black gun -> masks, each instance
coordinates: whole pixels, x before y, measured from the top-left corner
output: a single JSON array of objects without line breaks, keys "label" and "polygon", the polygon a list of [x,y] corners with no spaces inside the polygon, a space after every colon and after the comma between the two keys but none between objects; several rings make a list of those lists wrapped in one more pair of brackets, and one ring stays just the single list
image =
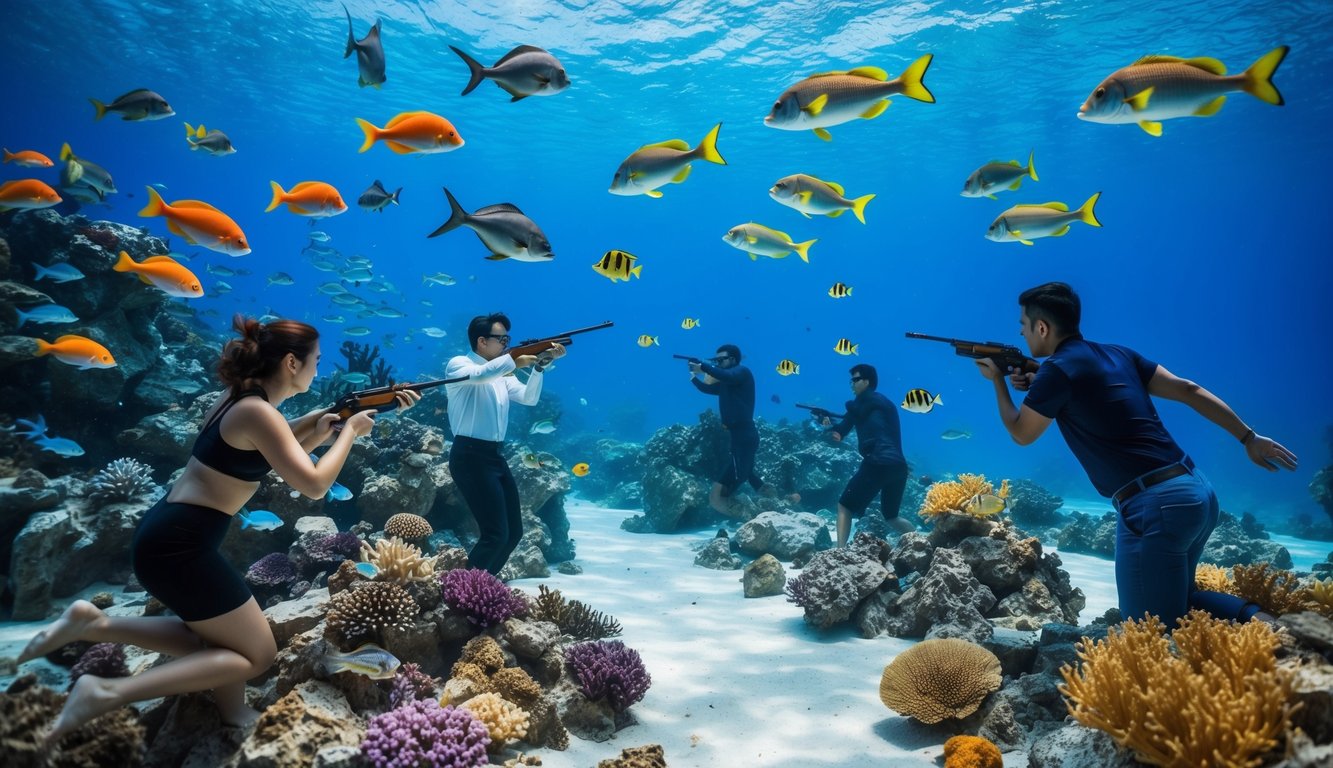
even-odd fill
[{"label": "black gun", "polygon": [[835,420],[840,420],[845,416],[841,414],[836,414],[824,408],[800,403],[796,403],[795,407],[805,409],[811,412],[813,417],[819,419],[827,418]]},{"label": "black gun", "polygon": [[[692,356],[673,354],[672,357],[676,359],[685,360],[691,363],[698,364],[702,364],[706,359]],[[718,355],[713,357],[707,358],[708,361],[714,364],[721,359]]]},{"label": "black gun", "polygon": [[947,343],[953,346],[957,355],[976,359],[990,358],[999,367],[1007,373],[1015,371],[1026,373],[1035,373],[1041,365],[1036,360],[1026,356],[1016,347],[997,342],[985,341],[981,342],[933,336],[911,332],[907,332],[905,337]]},{"label": "black gun", "polygon": [[406,384],[394,384],[351,392],[339,398],[333,407],[328,409],[326,413],[336,413],[339,417],[339,421],[344,421],[357,412],[372,410],[384,412],[396,409],[398,405],[396,394],[401,391],[410,390],[418,392],[450,383],[454,383],[469,380],[468,376]]}]

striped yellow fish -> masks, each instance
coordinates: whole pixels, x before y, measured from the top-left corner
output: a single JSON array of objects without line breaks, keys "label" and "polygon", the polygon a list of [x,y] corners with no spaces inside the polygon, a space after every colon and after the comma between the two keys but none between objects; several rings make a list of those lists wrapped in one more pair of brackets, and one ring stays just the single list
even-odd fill
[{"label": "striped yellow fish", "polygon": [[640,336],[639,336],[636,343],[641,347],[647,348],[658,344],[658,337],[645,334]]},{"label": "striped yellow fish", "polygon": [[682,329],[689,330],[699,327],[700,323],[698,319],[686,317],[682,320],[681,327]]},{"label": "striped yellow fish", "polygon": [[835,345],[834,349],[838,354],[845,355],[853,355],[858,354],[859,344],[855,344],[845,338],[841,338]]},{"label": "striped yellow fish", "polygon": [[789,359],[782,359],[776,367],[777,372],[783,376],[787,376],[795,374],[799,375],[799,365]]},{"label": "striped yellow fish", "polygon": [[606,252],[600,260],[592,265],[592,269],[599,274],[609,278],[613,283],[618,280],[629,281],[631,275],[637,278],[641,277],[642,265],[636,265],[637,257],[624,251],[612,249]]},{"label": "striped yellow fish", "polygon": [[934,395],[923,389],[917,388],[908,391],[901,405],[902,408],[910,412],[923,414],[931,411],[935,405],[942,405],[942,399],[938,394]]},{"label": "striped yellow fish", "polygon": [[846,285],[840,282],[836,282],[828,291],[828,295],[833,298],[838,299],[852,296],[852,287]]}]

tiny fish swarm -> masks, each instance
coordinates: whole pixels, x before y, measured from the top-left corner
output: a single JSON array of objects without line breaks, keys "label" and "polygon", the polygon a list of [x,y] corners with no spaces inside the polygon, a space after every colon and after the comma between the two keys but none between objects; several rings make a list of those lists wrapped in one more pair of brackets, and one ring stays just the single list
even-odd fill
[{"label": "tiny fish swarm", "polygon": [[298,572],[293,562],[285,553],[275,552],[261,558],[252,564],[245,573],[245,581],[253,587],[268,588],[288,586],[296,581],[298,577]]},{"label": "tiny fish swarm", "polygon": [[1168,639],[1163,624],[1155,617],[1124,623],[1101,641],[1077,643],[1079,667],[1064,665],[1060,671],[1065,683],[1058,688],[1066,698],[1069,712],[1080,724],[1107,732],[1118,744],[1133,750],[1137,759],[1150,765],[1186,768],[1207,765],[1215,768],[1260,766],[1263,755],[1278,746],[1283,733],[1289,729],[1292,707],[1292,674],[1276,667],[1275,650],[1280,643],[1268,623],[1253,621],[1238,625],[1192,610]]},{"label": "tiny fish swarm", "polygon": [[982,737],[966,735],[959,735],[951,738],[944,743],[944,768],[1003,768],[1003,760],[1001,752],[995,744]]},{"label": "tiny fish swarm", "polygon": [[889,709],[927,724],[934,724],[950,718],[960,719],[975,712],[989,694],[1001,687],[1001,664],[995,655],[977,644],[956,638],[926,640],[902,652],[884,669],[879,690],[881,700]]},{"label": "tiny fish swarm", "polygon": [[591,701],[605,700],[615,712],[623,712],[629,707],[643,698],[651,684],[651,678],[637,652],[627,647],[620,641],[593,641],[569,646],[565,650],[565,665],[574,676],[582,693]]},{"label": "tiny fish swarm", "polygon": [[468,711],[449,706],[441,708],[434,700],[418,700],[375,717],[369,721],[366,735],[361,744],[361,756],[372,768],[472,768],[488,765],[487,749],[491,741],[485,726]]},{"label": "tiny fish swarm", "polygon": [[605,615],[576,600],[566,600],[558,590],[551,590],[545,585],[538,585],[539,594],[532,612],[533,620],[555,623],[562,633],[578,640],[598,640],[620,635],[622,630],[618,622],[613,618]]},{"label": "tiny fish swarm", "polygon": [[121,458],[112,461],[89,481],[85,490],[86,496],[97,503],[102,504],[130,501],[145,493],[152,491],[156,487],[151,476],[151,468],[131,458]]},{"label": "tiny fish swarm", "polygon": [[382,631],[389,628],[407,629],[420,610],[417,604],[401,586],[390,582],[359,582],[330,598],[325,637],[346,653],[367,642],[383,645]]},{"label": "tiny fish swarm", "polygon": [[385,523],[384,531],[387,536],[400,538],[406,540],[428,537],[433,533],[433,528],[425,518],[419,515],[411,513],[399,513],[390,517]]},{"label": "tiny fish swarm", "polygon": [[130,673],[126,663],[126,656],[122,645],[114,643],[98,643],[89,647],[79,658],[70,671],[69,691],[81,676],[89,674],[99,678],[129,677]]},{"label": "tiny fish swarm", "polygon": [[393,680],[389,696],[390,709],[396,709],[406,704],[419,700],[435,698],[437,685],[435,679],[421,671],[419,664],[409,662],[400,666]]},{"label": "tiny fish swarm", "polygon": [[977,475],[964,473],[958,475],[956,481],[944,481],[933,483],[928,489],[919,514],[924,519],[931,519],[951,512],[966,514],[965,509],[967,502],[979,494],[993,494],[1002,499],[1007,498],[1010,490],[1008,480],[1004,481],[997,492],[984,475]]},{"label": "tiny fish swarm", "polygon": [[483,569],[453,569],[440,577],[442,600],[452,609],[462,614],[472,623],[484,628],[499,624],[512,617],[522,615],[527,612],[527,604],[522,598],[515,594],[495,576]]}]

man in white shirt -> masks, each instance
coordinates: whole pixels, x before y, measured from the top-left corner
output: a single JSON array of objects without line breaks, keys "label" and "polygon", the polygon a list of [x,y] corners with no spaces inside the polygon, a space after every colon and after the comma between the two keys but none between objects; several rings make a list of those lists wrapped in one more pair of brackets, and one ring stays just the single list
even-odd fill
[{"label": "man in white shirt", "polygon": [[[501,450],[507,428],[510,401],[530,406],[538,403],[546,365],[567,353],[560,343],[541,355],[508,355],[510,320],[502,313],[473,317],[467,330],[472,353],[451,358],[446,367],[445,378],[468,377],[466,381],[446,384],[449,423],[454,434],[449,460],[451,474],[479,527],[481,537],[468,555],[469,565],[498,575],[523,535],[518,489]],[[526,384],[511,374],[517,368],[533,367]]]}]

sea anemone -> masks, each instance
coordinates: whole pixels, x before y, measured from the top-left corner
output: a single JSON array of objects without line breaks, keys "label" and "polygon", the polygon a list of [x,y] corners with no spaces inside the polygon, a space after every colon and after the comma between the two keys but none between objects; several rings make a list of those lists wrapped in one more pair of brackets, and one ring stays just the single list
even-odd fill
[{"label": "sea anemone", "polygon": [[526,602],[514,593],[495,576],[481,569],[457,569],[443,573],[440,579],[442,599],[450,608],[463,614],[470,622],[484,628],[501,623],[512,617],[524,614],[527,610]]},{"label": "sea anemone", "polygon": [[582,693],[591,701],[605,700],[615,712],[623,712],[643,697],[651,684],[651,678],[637,652],[627,647],[620,641],[594,641],[570,646],[565,650],[565,663],[574,676]]},{"label": "sea anemone", "polygon": [[88,482],[85,492],[88,498],[100,504],[128,502],[143,494],[153,490],[156,486],[151,477],[151,467],[141,463],[132,458],[121,458],[112,461]]},{"label": "sea anemone", "polygon": [[487,748],[491,741],[485,725],[469,712],[449,706],[441,707],[433,700],[427,699],[412,702],[371,719],[361,746],[361,756],[373,768],[471,768],[488,765]]}]

